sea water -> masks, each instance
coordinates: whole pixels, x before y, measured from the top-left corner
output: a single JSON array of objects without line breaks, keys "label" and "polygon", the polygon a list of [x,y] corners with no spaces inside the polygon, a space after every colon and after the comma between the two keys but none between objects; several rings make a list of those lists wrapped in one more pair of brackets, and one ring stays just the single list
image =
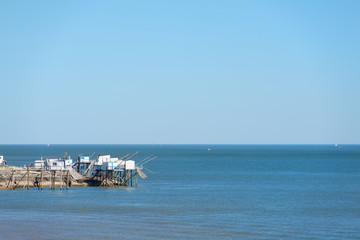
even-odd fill
[{"label": "sea water", "polygon": [[67,190],[51,190],[23,189],[0,191],[0,239],[360,239],[360,145],[269,145],[49,145],[0,145],[0,151],[10,165],[27,165],[41,157],[61,157],[66,151],[76,160],[77,154],[109,154],[121,156],[129,152],[140,152],[133,158],[138,161],[151,154],[160,156],[144,166],[144,171],[149,177],[138,182],[138,187],[74,187]]}]

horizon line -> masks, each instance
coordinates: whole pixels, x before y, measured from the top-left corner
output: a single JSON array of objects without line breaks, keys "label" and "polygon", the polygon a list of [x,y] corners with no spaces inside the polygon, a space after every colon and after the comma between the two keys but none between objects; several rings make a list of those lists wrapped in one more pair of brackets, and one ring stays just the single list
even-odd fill
[{"label": "horizon line", "polygon": [[360,143],[0,143],[0,145],[360,145]]}]

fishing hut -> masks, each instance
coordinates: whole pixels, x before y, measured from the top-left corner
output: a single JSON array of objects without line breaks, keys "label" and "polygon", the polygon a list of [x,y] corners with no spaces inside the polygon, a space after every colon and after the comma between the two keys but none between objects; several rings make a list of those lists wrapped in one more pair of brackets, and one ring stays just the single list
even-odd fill
[{"label": "fishing hut", "polygon": [[109,155],[98,156],[98,157],[95,163],[95,168],[93,172],[92,180],[96,183],[101,186],[137,186],[137,181],[138,171],[142,171],[140,168],[136,168],[134,160],[119,159],[117,156],[113,158]]},{"label": "fishing hut", "polygon": [[45,168],[45,161],[41,159],[42,160],[35,160],[34,163],[34,168],[37,169]]},{"label": "fishing hut", "polygon": [[[49,179],[49,188],[54,190],[57,185],[57,181],[59,184],[60,189],[63,189],[64,182],[66,182],[66,187],[68,188],[70,184],[70,177],[72,168],[72,164],[73,162],[72,158],[65,153],[64,157],[62,158],[47,158],[45,163],[44,166],[45,170],[49,171],[50,174]],[[42,160],[38,160],[37,165],[41,167],[41,171],[43,167],[42,164]],[[36,160],[35,163],[36,165]]]},{"label": "fishing hut", "polygon": [[0,165],[6,165],[6,160],[4,160],[4,156],[2,155],[0,155]]}]

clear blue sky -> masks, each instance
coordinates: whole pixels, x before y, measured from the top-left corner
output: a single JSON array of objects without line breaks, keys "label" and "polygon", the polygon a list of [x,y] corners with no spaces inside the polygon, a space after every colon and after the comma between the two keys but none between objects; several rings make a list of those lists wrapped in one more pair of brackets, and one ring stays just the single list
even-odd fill
[{"label": "clear blue sky", "polygon": [[0,144],[23,143],[29,144],[36,143],[202,143],[267,144],[360,143],[360,1],[208,1],[0,1]]}]

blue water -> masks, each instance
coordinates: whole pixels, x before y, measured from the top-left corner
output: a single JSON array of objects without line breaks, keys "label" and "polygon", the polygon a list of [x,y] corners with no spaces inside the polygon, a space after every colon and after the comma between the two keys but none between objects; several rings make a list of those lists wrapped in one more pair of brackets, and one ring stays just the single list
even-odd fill
[{"label": "blue water", "polygon": [[68,191],[30,190],[0,191],[0,239],[360,239],[360,145],[340,145],[336,147],[328,145],[143,145],[50,145],[0,145],[0,153],[4,154],[9,164],[20,166],[32,162],[40,157],[62,156],[64,152],[68,152],[74,156],[81,152],[91,154],[92,152],[124,155],[128,152],[140,151],[135,159],[140,160],[148,154],[156,154],[160,157],[146,165],[153,173],[145,170],[149,177],[139,182],[139,188],[108,188],[100,187],[72,188]]}]

